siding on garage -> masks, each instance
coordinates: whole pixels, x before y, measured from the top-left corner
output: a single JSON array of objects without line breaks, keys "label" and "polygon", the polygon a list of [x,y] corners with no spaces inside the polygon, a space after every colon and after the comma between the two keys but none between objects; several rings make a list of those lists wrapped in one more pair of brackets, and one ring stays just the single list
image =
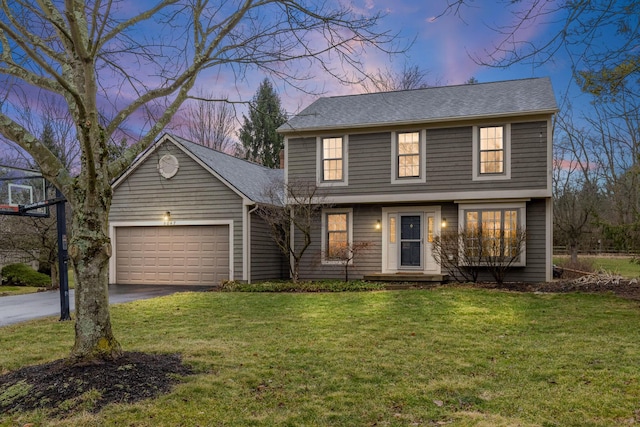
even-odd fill
[{"label": "siding on garage", "polygon": [[[243,200],[240,196],[172,143],[163,143],[154,151],[122,182],[115,188],[109,218],[111,224],[119,224],[134,225],[133,222],[161,224],[163,214],[169,210],[174,226],[187,225],[201,221],[217,222],[233,221],[233,239],[234,279],[243,278],[243,259],[242,252]],[[157,171],[158,160],[165,154],[173,154],[178,160],[180,165],[178,173],[170,179],[163,178]]]},{"label": "siding on garage", "polygon": [[251,225],[251,281],[256,281],[272,279],[289,278],[288,263],[281,251],[273,239],[269,228],[265,221],[253,212],[250,217]]},{"label": "siding on garage", "polygon": [[172,284],[195,285],[215,285],[229,278],[229,233],[228,226],[219,225],[215,226],[199,226],[117,227],[116,232],[116,284]]}]

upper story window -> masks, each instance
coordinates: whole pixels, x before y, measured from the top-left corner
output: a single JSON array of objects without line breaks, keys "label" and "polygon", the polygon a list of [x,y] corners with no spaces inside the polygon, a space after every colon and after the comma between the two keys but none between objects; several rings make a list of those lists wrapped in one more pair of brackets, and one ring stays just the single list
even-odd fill
[{"label": "upper story window", "polygon": [[473,180],[491,180],[510,179],[511,170],[510,159],[511,145],[510,124],[495,126],[473,126]]},{"label": "upper story window", "polygon": [[412,132],[410,133],[398,133],[398,178],[413,177],[420,177],[420,155],[419,132]]},{"label": "upper story window", "polygon": [[504,147],[503,126],[496,126],[494,127],[480,127],[480,174],[500,174],[504,172]]},{"label": "upper story window", "polygon": [[391,182],[396,184],[403,183],[421,183],[426,181],[425,178],[426,173],[425,168],[424,154],[425,148],[425,132],[419,132],[397,132],[392,134],[392,177]]},{"label": "upper story window", "polygon": [[347,185],[347,173],[346,169],[347,159],[347,137],[324,137],[318,139],[318,185]]}]

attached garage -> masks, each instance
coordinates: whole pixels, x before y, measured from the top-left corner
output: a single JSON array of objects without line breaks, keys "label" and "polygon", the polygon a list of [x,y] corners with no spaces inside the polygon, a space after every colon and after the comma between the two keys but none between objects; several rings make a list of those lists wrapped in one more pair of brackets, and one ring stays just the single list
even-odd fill
[{"label": "attached garage", "polygon": [[228,225],[189,225],[185,226],[127,226],[115,228],[116,284],[161,284],[184,285],[213,285],[229,279],[230,267],[230,242]]},{"label": "attached garage", "polygon": [[109,264],[109,284],[193,285],[216,286],[226,280],[244,281],[278,279],[287,273],[283,266],[287,262],[270,236],[270,229],[255,212],[257,204],[271,204],[270,191],[281,186],[284,176],[283,169],[270,169],[191,142],[169,134],[162,137],[143,154],[112,184],[113,195],[109,216],[109,235],[113,249]]}]

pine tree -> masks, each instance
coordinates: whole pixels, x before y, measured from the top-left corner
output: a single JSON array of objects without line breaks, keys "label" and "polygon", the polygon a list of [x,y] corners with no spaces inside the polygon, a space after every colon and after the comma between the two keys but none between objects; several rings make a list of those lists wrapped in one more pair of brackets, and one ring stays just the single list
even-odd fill
[{"label": "pine tree", "polygon": [[279,154],[284,146],[284,137],[275,131],[278,127],[286,122],[286,115],[281,106],[280,100],[271,83],[265,77],[249,105],[249,117],[243,116],[243,124],[238,134],[244,149],[244,158],[271,168],[279,168]]}]

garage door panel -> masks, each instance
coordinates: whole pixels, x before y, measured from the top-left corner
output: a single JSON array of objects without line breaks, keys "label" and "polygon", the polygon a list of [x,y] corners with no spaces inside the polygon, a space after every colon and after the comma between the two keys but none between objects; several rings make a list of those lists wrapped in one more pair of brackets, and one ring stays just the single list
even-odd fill
[{"label": "garage door panel", "polygon": [[228,279],[229,275],[229,227],[225,226],[176,226],[154,227],[116,227],[116,282],[138,284],[215,284]]}]

